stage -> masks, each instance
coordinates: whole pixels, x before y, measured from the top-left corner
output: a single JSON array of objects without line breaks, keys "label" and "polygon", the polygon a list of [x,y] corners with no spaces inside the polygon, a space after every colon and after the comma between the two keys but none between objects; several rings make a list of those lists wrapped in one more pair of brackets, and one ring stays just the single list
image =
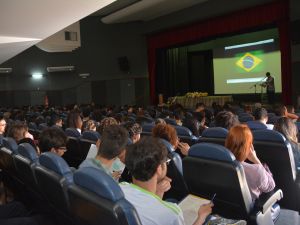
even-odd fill
[{"label": "stage", "polygon": [[188,108],[194,108],[197,103],[203,103],[207,106],[211,106],[213,102],[215,102],[220,105],[222,106],[227,102],[232,102],[233,100],[232,96],[230,95],[228,96],[212,96],[198,97],[194,97],[178,96],[170,98],[169,101],[170,102],[173,104],[181,104],[183,107]]}]

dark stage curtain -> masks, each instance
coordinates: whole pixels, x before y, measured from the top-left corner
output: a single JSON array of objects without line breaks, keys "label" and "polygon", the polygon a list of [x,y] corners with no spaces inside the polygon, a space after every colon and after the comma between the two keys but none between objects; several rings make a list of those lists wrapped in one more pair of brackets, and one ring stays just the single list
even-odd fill
[{"label": "dark stage curtain", "polygon": [[175,48],[164,50],[163,49],[157,52],[157,65],[156,72],[157,76],[156,83],[155,88],[156,86],[156,93],[160,93],[166,96],[170,96],[181,95],[187,92],[187,89],[189,85],[189,80],[187,79],[188,73],[188,65],[187,67],[188,59],[187,54],[189,49],[182,47],[180,48]]},{"label": "dark stage curtain", "polygon": [[152,103],[157,103],[156,82],[156,56],[157,50],[187,43],[199,41],[210,37],[232,33],[239,32],[246,32],[250,29],[258,29],[265,26],[274,25],[278,27],[279,31],[282,73],[282,83],[283,101],[286,105],[291,103],[291,96],[292,92],[291,87],[291,65],[289,28],[288,24],[289,22],[289,1],[284,0],[280,0],[271,3],[244,10],[225,16],[214,18],[209,20],[157,34],[147,37],[148,51],[148,65],[150,84],[150,94]]}]

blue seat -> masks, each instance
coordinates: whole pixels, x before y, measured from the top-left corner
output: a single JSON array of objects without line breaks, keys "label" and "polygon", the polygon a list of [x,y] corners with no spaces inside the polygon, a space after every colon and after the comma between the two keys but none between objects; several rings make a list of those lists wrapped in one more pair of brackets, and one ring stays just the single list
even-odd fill
[{"label": "blue seat", "polygon": [[72,137],[79,138],[81,135],[79,131],[75,128],[68,128],[65,130],[65,134],[69,137]]},{"label": "blue seat", "polygon": [[69,211],[69,202],[67,192],[67,187],[73,183],[73,174],[70,168],[66,162],[61,157],[54,153],[50,152],[44,152],[39,158],[39,165],[34,166],[34,170],[38,186],[40,191],[50,204],[55,211],[59,214],[63,216],[67,215]]},{"label": "blue seat", "polygon": [[18,154],[13,155],[14,162],[16,167],[17,174],[19,178],[26,186],[27,187],[34,191],[38,192],[38,188],[36,180],[34,173],[34,168],[38,163],[38,156],[35,149],[28,143],[23,143],[18,146]]},{"label": "blue seat", "polygon": [[82,134],[81,138],[83,139],[90,140],[96,142],[100,139],[100,134],[96,131],[84,131]]},{"label": "blue seat", "polygon": [[79,168],[74,174],[74,185],[71,185],[68,189],[71,211],[72,216],[80,222],[76,224],[89,225],[110,224],[119,225],[142,225],[135,209],[124,197],[124,195],[118,184],[109,176],[103,171],[93,168],[86,168]]},{"label": "blue seat", "polygon": [[152,134],[152,130],[155,125],[154,123],[144,123],[142,126],[142,133],[140,134],[145,135],[147,135],[148,136]]},{"label": "blue seat", "polygon": [[214,203],[214,213],[219,214],[225,217],[230,218],[242,219],[246,220],[250,223],[259,224],[273,224],[271,216],[271,209],[273,204],[282,198],[282,193],[280,189],[273,194],[271,194],[264,199],[260,198],[255,202],[258,204],[253,204],[250,192],[247,183],[243,168],[239,161],[237,161],[232,153],[228,149],[223,146],[211,143],[199,143],[190,148],[188,156],[183,159],[183,174],[190,192],[195,195],[209,199],[215,193],[217,194]]},{"label": "blue seat", "polygon": [[164,119],[166,123],[174,126],[177,126],[176,120],[174,119],[166,118]]},{"label": "blue seat", "polygon": [[176,199],[179,201],[183,199],[188,193],[188,191],[187,187],[183,178],[182,161],[181,157],[180,156],[174,149],[172,145],[167,141],[163,139],[160,139],[162,142],[166,147],[168,151],[168,156],[171,160],[170,164],[168,166],[167,172],[167,176],[171,178],[172,179],[172,183],[171,188],[168,192],[165,193],[164,198],[169,199]]},{"label": "blue seat", "polygon": [[258,121],[247,121],[247,123],[248,127],[252,130],[257,130],[268,129],[268,127],[264,124]]},{"label": "blue seat", "polygon": [[16,170],[13,159],[13,155],[18,153],[18,146],[14,139],[9,137],[5,137],[2,141],[3,141],[2,146],[0,150],[0,168],[8,174],[14,177],[16,177]]},{"label": "blue seat", "polygon": [[81,139],[79,139],[75,137],[70,137],[69,135],[67,143],[67,151],[63,156],[63,157],[68,164],[68,165],[72,167],[77,168],[80,164],[86,157],[88,152],[87,151],[82,149],[82,144],[80,144],[80,141]]},{"label": "blue seat", "polygon": [[288,209],[295,210],[300,212],[300,180],[298,175],[297,177],[297,170],[294,159],[292,147],[291,145],[282,134],[276,131],[272,130],[253,130],[254,146],[257,155],[261,161],[267,163],[272,173],[277,187],[283,190],[284,196],[280,203],[281,206]]},{"label": "blue seat", "polygon": [[281,116],[275,116],[268,118],[268,122],[266,123],[271,124],[275,124],[280,117]]},{"label": "blue seat", "polygon": [[191,130],[186,127],[182,126],[174,126],[176,130],[178,136],[181,140],[182,141],[188,143],[190,145],[192,145],[196,143],[197,141],[198,143],[198,138],[192,134]]},{"label": "blue seat", "polygon": [[254,120],[253,116],[249,115],[245,115],[243,116],[239,116],[238,118],[241,123],[244,123],[249,121],[253,121]]},{"label": "blue seat", "polygon": [[48,127],[47,123],[42,123],[38,125],[38,130],[42,131],[48,128]]},{"label": "blue seat", "polygon": [[17,152],[18,146],[16,142],[13,138],[9,137],[5,137],[4,139],[3,137],[3,147],[4,147],[10,150],[14,153],[16,154],[18,151]]},{"label": "blue seat", "polygon": [[211,127],[206,129],[202,132],[202,136],[199,138],[199,142],[213,143],[221,145],[223,145],[225,144],[225,140],[228,134],[228,130],[222,127]]}]

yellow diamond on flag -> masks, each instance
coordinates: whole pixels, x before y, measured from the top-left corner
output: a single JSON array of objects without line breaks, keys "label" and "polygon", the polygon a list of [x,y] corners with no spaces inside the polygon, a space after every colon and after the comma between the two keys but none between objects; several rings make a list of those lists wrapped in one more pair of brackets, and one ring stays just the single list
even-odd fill
[{"label": "yellow diamond on flag", "polygon": [[248,72],[255,68],[258,65],[262,62],[262,60],[255,56],[250,53],[247,53],[239,59],[236,63],[236,65]]}]

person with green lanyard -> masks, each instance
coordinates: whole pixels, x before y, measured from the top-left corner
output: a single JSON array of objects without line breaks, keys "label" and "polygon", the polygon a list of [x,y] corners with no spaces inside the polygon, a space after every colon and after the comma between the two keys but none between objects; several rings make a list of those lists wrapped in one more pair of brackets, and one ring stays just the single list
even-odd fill
[{"label": "person with green lanyard", "polygon": [[[126,166],[132,175],[133,183],[131,184],[123,182],[119,184],[124,193],[125,197],[136,209],[143,225],[181,225],[185,224],[182,212],[177,204],[165,201],[162,200],[164,193],[170,189],[170,178],[166,177],[167,169],[167,163],[169,163],[167,156],[167,149],[158,138],[147,137],[128,147],[126,154],[125,162]],[[200,207],[198,211],[198,216],[193,225],[199,225],[203,224],[206,218],[212,212],[213,202]]]}]

